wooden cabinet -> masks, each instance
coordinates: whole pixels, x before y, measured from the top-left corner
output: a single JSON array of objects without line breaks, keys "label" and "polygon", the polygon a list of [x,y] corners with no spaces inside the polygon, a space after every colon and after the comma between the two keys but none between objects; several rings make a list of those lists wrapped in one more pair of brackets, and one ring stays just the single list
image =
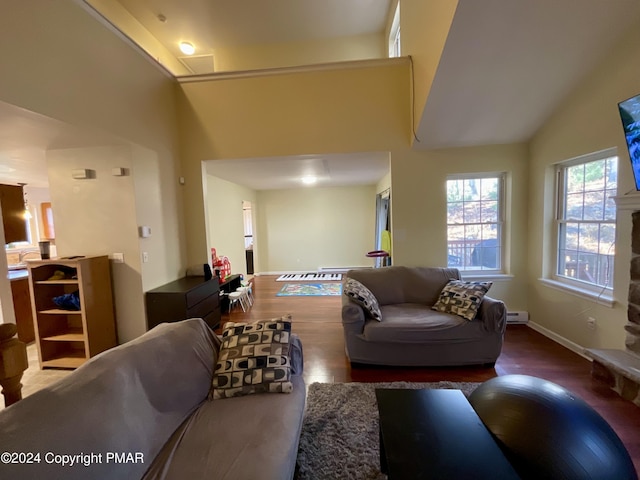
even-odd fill
[{"label": "wooden cabinet", "polygon": [[[116,345],[116,330],[109,260],[107,255],[72,259],[56,259],[32,261],[28,262],[31,302],[35,333],[41,367],[76,368],[89,358]],[[54,302],[54,298],[76,292],[79,300],[79,309],[72,309],[61,307]]]},{"label": "wooden cabinet", "polygon": [[219,284],[216,278],[207,281],[202,277],[184,277],[147,292],[146,297],[147,323],[149,329],[163,322],[174,322],[192,318],[203,318],[211,329],[215,329],[221,322],[219,295]]},{"label": "wooden cabinet", "polygon": [[28,276],[24,278],[14,279],[10,280],[17,329],[17,335],[19,340],[28,344],[35,340],[34,325],[32,313],[31,300]]},{"label": "wooden cabinet", "polygon": [[26,223],[24,216],[24,199],[22,186],[6,185],[0,185],[0,201],[5,238],[5,244],[28,240],[27,236]]}]

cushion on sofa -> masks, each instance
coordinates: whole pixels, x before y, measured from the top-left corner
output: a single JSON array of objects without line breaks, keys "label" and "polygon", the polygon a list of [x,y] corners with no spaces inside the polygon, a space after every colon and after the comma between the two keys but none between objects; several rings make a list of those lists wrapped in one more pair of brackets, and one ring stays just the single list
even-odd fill
[{"label": "cushion on sofa", "polygon": [[[481,338],[486,333],[481,322],[470,322],[457,315],[435,311],[429,306],[417,304],[399,304],[380,307],[385,319],[382,323],[371,320],[365,323],[362,337],[368,342],[380,345],[385,344],[414,345],[418,344],[427,345],[435,343],[458,343]],[[398,354],[402,354],[402,348],[399,346]]]},{"label": "cushion on sofa", "polygon": [[442,290],[438,300],[432,308],[436,311],[458,315],[471,322],[476,316],[480,305],[486,293],[492,285],[492,282],[467,282],[459,280],[450,280]]},{"label": "cushion on sofa", "polygon": [[228,322],[224,327],[222,335],[222,343],[212,381],[212,395],[213,399],[226,398],[264,392],[290,393],[292,390],[290,352],[291,330],[291,316],[252,323],[238,323]]},{"label": "cushion on sofa", "polygon": [[304,413],[306,389],[302,376],[293,374],[291,378],[294,389],[289,395],[248,395],[224,401],[203,402],[189,419],[173,435],[150,467],[143,480],[226,479],[292,479],[294,475],[300,430]]},{"label": "cushion on sofa", "polygon": [[352,278],[348,278],[345,283],[343,289],[344,294],[363,307],[368,314],[374,319],[378,321],[382,321],[382,314],[377,299],[367,287],[358,281]]}]

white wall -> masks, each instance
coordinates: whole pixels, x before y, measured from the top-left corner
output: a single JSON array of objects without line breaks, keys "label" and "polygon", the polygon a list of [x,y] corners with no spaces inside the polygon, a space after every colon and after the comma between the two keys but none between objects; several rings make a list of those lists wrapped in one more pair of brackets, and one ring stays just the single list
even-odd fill
[{"label": "white wall", "polygon": [[[218,256],[227,256],[231,264],[232,273],[247,275],[244,242],[244,230],[242,201],[252,201],[252,214],[255,215],[255,210],[260,207],[256,204],[256,192],[250,189],[208,174],[206,178],[206,184],[207,230],[207,241],[210,248],[215,247]],[[202,263],[211,263],[211,257],[202,258]],[[254,255],[258,256],[259,246],[257,240]],[[254,231],[255,239],[259,231]]]},{"label": "white wall", "polygon": [[371,266],[373,262],[364,255],[374,248],[375,226],[375,186],[354,186],[354,187],[312,188],[261,191],[257,193],[258,212],[257,217],[258,233],[257,238],[260,248],[259,272],[315,271],[320,267],[338,267]]},{"label": "white wall", "polygon": [[[629,280],[631,212],[618,211],[613,287],[616,305],[612,309],[545,286],[538,280],[549,272],[553,263],[555,240],[552,232],[554,187],[553,164],[578,156],[612,147],[618,147],[619,163],[619,195],[634,189],[632,172],[616,103],[640,92],[640,30],[634,27],[595,70],[577,86],[535,136],[530,145],[529,198],[529,260],[528,264],[531,320],[552,332],[581,346],[595,348],[624,348],[624,329]],[[594,331],[587,328],[587,317],[596,317],[597,327]]]}]

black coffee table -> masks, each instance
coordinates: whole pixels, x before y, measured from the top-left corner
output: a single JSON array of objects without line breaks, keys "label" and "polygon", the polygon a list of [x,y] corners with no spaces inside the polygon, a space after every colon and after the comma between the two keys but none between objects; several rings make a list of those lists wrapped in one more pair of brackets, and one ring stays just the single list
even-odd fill
[{"label": "black coffee table", "polygon": [[519,477],[465,397],[461,390],[431,389],[416,390],[410,389],[376,389],[376,394],[380,419],[380,455],[382,472],[388,474],[389,480],[406,479],[444,479],[448,480],[515,479]]}]

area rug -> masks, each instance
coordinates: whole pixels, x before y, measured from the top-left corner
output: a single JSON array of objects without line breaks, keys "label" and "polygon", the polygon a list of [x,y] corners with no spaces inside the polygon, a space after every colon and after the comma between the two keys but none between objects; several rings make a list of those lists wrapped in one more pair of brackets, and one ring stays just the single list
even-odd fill
[{"label": "area rug", "polygon": [[288,281],[339,281],[343,278],[341,273],[314,273],[293,273],[281,275],[275,280],[279,282]]},{"label": "area rug", "polygon": [[342,283],[306,283],[304,284],[285,284],[282,288],[276,295],[279,296],[339,296],[342,292]]},{"label": "area rug", "polygon": [[383,480],[388,477],[380,472],[378,414],[375,393],[375,388],[439,388],[460,389],[467,397],[480,383],[442,381],[430,383],[397,382],[387,383],[314,383],[309,386],[306,410],[298,449],[296,480],[324,480],[341,479],[364,480]]}]

